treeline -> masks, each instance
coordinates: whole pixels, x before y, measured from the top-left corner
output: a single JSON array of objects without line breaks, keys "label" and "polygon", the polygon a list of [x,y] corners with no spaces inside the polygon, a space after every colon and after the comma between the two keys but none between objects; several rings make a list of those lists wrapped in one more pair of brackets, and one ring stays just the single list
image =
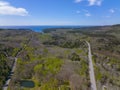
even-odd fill
[{"label": "treeline", "polygon": [[[78,38],[79,39],[75,38],[77,39],[71,39],[64,36],[54,35],[53,37],[52,35],[52,39],[47,41],[44,41],[43,44],[46,45],[54,45],[64,48],[75,48],[84,47],[84,41],[82,41]],[[73,38],[74,38],[74,37],[73,36]]]}]

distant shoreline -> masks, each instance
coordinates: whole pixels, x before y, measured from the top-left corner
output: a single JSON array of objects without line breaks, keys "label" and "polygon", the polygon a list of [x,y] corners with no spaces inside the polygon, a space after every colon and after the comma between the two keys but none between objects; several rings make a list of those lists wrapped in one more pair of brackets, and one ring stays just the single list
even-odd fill
[{"label": "distant shoreline", "polygon": [[72,29],[73,28],[74,29],[85,28],[83,29],[88,28],[93,28],[98,27],[96,28],[100,27],[104,27],[115,26],[119,26],[120,24],[115,24],[117,25],[108,25],[100,26],[101,25],[96,26],[98,25],[92,26],[93,25],[89,26],[91,25],[86,26],[82,25],[84,26],[72,25],[74,26],[70,25],[65,25],[61,26],[63,25],[59,26],[55,25],[56,26],[48,26],[50,25],[46,26],[42,25],[44,26],[36,26],[38,25],[34,26],[36,25],[24,26],[0,26],[0,29],[9,29],[13,30],[11,29],[15,30],[13,29],[22,30],[31,30],[37,32],[43,32],[43,30],[50,29]]},{"label": "distant shoreline", "polygon": [[28,30],[32,30],[37,32],[41,32],[45,29],[59,28],[77,28],[88,27],[92,27],[90,26],[0,26],[0,29],[15,29],[22,30],[23,29]]}]

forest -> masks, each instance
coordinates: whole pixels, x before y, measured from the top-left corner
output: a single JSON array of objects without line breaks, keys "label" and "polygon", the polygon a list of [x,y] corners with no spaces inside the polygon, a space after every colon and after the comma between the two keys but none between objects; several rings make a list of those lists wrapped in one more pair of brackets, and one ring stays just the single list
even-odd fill
[{"label": "forest", "polygon": [[[12,79],[9,86],[8,85],[8,90],[91,90],[90,85],[90,81],[88,59],[88,47],[85,41],[88,41],[91,45],[93,58],[92,56],[93,61],[96,81],[97,87],[98,90],[102,90],[102,86],[106,86],[106,89],[111,90],[119,90],[120,88],[120,25],[113,25],[111,26],[97,26],[93,27],[75,28],[52,28],[43,30],[43,33],[33,31],[24,29],[25,30],[0,29],[0,90],[2,90],[2,88],[8,78],[14,62],[14,58],[17,57],[17,64],[14,75],[11,77]],[[31,82],[34,84],[32,87],[28,86],[24,86],[23,83],[27,81],[27,82]]]}]

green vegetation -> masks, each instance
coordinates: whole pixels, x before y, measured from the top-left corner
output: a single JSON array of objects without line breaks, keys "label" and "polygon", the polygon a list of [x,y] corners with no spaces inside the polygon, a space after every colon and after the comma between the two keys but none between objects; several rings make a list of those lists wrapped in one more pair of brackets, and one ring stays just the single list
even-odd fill
[{"label": "green vegetation", "polygon": [[80,61],[80,58],[78,54],[74,53],[73,52],[70,56],[70,59],[73,61]]},{"label": "green vegetation", "polygon": [[81,66],[80,75],[85,76],[83,77],[88,77],[89,76],[88,73],[88,64],[85,60],[81,60]]},{"label": "green vegetation", "polygon": [[50,57],[52,58],[47,58],[41,59],[42,61],[43,62],[39,64],[34,67],[34,72],[36,76],[34,77],[39,78],[47,76],[45,75],[53,74],[53,75],[60,71],[60,68],[62,64],[62,60],[58,59],[60,58]]},{"label": "green vegetation", "polygon": [[[0,87],[3,87],[2,86],[5,82],[6,78],[10,71],[10,68],[8,64],[7,65],[7,60],[6,56],[2,53],[0,53]],[[0,89],[1,89],[2,88],[0,88]]]},{"label": "green vegetation", "polygon": [[101,90],[102,85],[107,85],[106,89],[111,88],[114,90],[116,88],[120,89],[120,59],[119,61],[120,55],[120,27],[119,25],[116,25],[112,26],[104,26],[80,28],[66,29],[65,28],[61,29],[50,29],[44,30],[44,33],[32,32],[34,31],[28,30],[0,30],[0,85],[0,89],[2,88],[12,67],[14,60],[13,58],[17,57],[18,58],[17,65],[16,69],[9,86],[9,90],[20,90],[21,86],[20,82],[25,80],[27,81],[31,81],[35,83],[35,85],[33,88],[29,88],[23,87],[22,86],[22,90],[90,90],[90,80],[89,76],[88,59],[88,48],[85,42],[85,41],[89,41],[92,47],[93,60],[96,80],[97,84],[98,90]]}]

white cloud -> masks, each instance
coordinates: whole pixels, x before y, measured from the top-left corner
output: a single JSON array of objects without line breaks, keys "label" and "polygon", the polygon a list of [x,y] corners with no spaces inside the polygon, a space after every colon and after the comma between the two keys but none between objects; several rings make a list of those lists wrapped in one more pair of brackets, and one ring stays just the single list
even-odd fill
[{"label": "white cloud", "polygon": [[85,9],[81,10],[82,11],[78,10],[76,12],[78,15],[80,13],[86,16],[86,17],[90,17],[91,15],[89,11]]},{"label": "white cloud", "polygon": [[115,13],[115,9],[110,9],[109,12],[111,13]]},{"label": "white cloud", "polygon": [[90,6],[96,5],[99,6],[101,5],[103,0],[88,0]]},{"label": "white cloud", "polygon": [[89,6],[94,6],[95,5],[100,6],[101,5],[103,0],[75,0],[75,3],[79,3],[83,1],[88,1],[89,2]]},{"label": "white cloud", "polygon": [[79,3],[83,1],[84,0],[75,0],[75,3]]},{"label": "white cloud", "polygon": [[81,10],[85,13],[85,16],[90,17],[91,15],[89,11],[85,9]]},{"label": "white cloud", "polygon": [[13,6],[10,5],[10,3],[4,1],[0,1],[0,15],[15,15],[24,16],[28,15],[28,11],[26,9],[22,8],[17,8]]},{"label": "white cloud", "polygon": [[86,13],[85,16],[90,17],[92,15],[90,13]]}]

